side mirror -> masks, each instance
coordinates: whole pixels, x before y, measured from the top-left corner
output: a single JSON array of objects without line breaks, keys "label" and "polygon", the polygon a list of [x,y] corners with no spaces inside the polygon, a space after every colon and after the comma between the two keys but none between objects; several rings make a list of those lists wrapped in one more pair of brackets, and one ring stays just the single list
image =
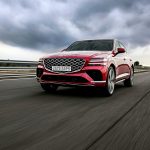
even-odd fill
[{"label": "side mirror", "polygon": [[125,49],[123,48],[119,48],[117,49],[118,53],[124,53],[125,51]]}]

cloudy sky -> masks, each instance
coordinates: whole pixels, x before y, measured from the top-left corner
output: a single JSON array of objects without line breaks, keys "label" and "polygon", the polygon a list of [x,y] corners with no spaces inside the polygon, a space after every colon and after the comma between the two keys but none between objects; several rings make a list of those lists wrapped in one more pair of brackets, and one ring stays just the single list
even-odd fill
[{"label": "cloudy sky", "polygon": [[150,0],[81,0],[14,0],[0,0],[0,59],[13,59],[32,60],[36,60],[40,57],[46,54],[62,49],[66,46],[77,40],[88,39],[116,38],[122,41],[128,48],[128,53],[132,56],[134,60],[138,60],[144,65],[150,65],[150,18]]}]

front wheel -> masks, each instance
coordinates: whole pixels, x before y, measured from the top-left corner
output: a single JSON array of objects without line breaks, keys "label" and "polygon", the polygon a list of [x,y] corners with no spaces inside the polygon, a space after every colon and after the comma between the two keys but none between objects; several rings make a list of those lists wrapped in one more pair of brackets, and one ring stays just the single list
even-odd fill
[{"label": "front wheel", "polygon": [[56,85],[44,83],[41,83],[41,85],[42,89],[46,92],[55,92],[57,90],[58,86]]},{"label": "front wheel", "polygon": [[107,80],[105,90],[104,88],[106,96],[111,96],[113,94],[115,86],[115,72],[113,67],[110,67],[108,70]]}]

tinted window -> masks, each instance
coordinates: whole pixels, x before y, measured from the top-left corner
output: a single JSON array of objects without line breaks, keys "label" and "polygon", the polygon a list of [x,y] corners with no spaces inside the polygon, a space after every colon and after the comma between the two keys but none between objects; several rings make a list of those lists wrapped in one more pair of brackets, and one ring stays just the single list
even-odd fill
[{"label": "tinted window", "polygon": [[69,46],[66,50],[67,51],[79,51],[77,50],[81,51],[82,49],[82,51],[86,50],[90,50],[103,51],[111,51],[113,48],[113,40],[90,40],[86,41],[78,41]]}]

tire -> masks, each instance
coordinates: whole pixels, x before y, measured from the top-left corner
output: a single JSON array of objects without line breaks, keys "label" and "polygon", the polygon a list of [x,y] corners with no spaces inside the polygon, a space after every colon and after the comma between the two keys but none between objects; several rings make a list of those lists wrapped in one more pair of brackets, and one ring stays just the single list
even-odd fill
[{"label": "tire", "polygon": [[115,84],[115,71],[113,67],[110,67],[108,70],[107,81],[106,82],[106,86],[104,90],[105,93],[103,93],[107,96],[111,96],[114,92]]},{"label": "tire", "polygon": [[124,81],[124,86],[128,87],[132,87],[134,84],[133,80],[134,78],[134,71],[132,67],[130,77]]},{"label": "tire", "polygon": [[56,91],[58,87],[57,85],[51,84],[47,84],[41,83],[41,85],[42,89],[46,92],[51,92],[51,93]]}]

